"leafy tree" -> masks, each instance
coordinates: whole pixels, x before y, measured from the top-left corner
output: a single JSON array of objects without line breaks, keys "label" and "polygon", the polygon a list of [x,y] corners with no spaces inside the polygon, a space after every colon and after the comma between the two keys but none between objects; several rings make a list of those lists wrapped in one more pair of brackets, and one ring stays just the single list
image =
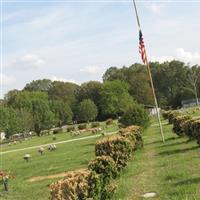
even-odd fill
[{"label": "leafy tree", "polygon": [[93,101],[90,100],[90,99],[86,99],[82,101],[78,107],[78,117],[79,121],[88,122],[96,119],[98,112],[97,108]]},{"label": "leafy tree", "polygon": [[31,100],[32,101],[34,99],[43,99],[44,101],[48,101],[48,97],[47,93],[38,91],[18,91],[13,95],[12,96],[12,101],[9,102],[8,105],[11,106],[16,109],[22,109],[29,110],[29,112],[32,108]]},{"label": "leafy tree", "polygon": [[[152,63],[150,65],[151,69],[153,69],[152,71],[155,89],[158,97],[163,97],[167,100],[164,101],[168,103],[165,105],[171,106],[174,108],[180,107],[181,105],[181,100],[183,100],[186,95],[185,91],[183,88],[183,84],[187,79],[187,72],[188,68],[184,63],[179,61],[174,60],[169,62],[165,62],[161,64],[157,68],[158,64],[157,62],[156,64]],[[159,101],[160,103],[160,98]]]},{"label": "leafy tree", "polygon": [[10,91],[5,95],[4,99],[7,105],[13,105],[15,101],[16,97],[21,91],[15,89]]},{"label": "leafy tree", "polygon": [[196,100],[196,104],[199,105],[198,94],[198,85],[200,81],[200,70],[199,66],[195,65],[188,69],[187,78],[185,82],[183,82],[183,85],[184,89],[185,89],[191,92],[194,96]]},{"label": "leafy tree", "polygon": [[54,115],[50,109],[48,102],[45,101],[41,99],[33,99],[31,103],[32,103],[32,108],[33,124],[35,132],[39,135],[40,135],[41,130],[51,128],[53,125],[55,121]]},{"label": "leafy tree", "polygon": [[125,67],[125,66],[120,69],[121,68],[113,67],[109,68],[103,76],[104,83],[106,81],[120,80],[124,82],[128,83],[129,87],[129,92],[133,98],[139,102],[144,104],[149,105],[153,104],[153,97],[152,92],[149,81],[149,77],[148,75],[146,66],[136,63],[129,67]]},{"label": "leafy tree", "polygon": [[76,102],[76,93],[79,87],[79,86],[73,83],[65,82],[55,81],[52,83],[52,87],[49,89],[48,94],[50,99],[53,100],[60,100],[66,102],[72,109],[75,106]]},{"label": "leafy tree", "polygon": [[145,111],[144,106],[135,102],[134,102],[129,110],[126,111],[122,116],[119,121],[119,122],[125,126],[136,125],[142,126],[143,127],[147,127],[149,123],[149,117],[147,112]]},{"label": "leafy tree", "polygon": [[31,91],[42,91],[47,92],[52,86],[52,81],[48,79],[43,79],[41,80],[34,80],[30,83],[26,84],[26,87],[25,85],[24,90]]},{"label": "leafy tree", "polygon": [[68,104],[62,101],[56,100],[51,102],[51,109],[52,111],[55,115],[55,119],[57,123],[58,126],[61,126],[72,122],[72,120],[73,114],[71,109]]},{"label": "leafy tree", "polygon": [[93,101],[96,105],[99,103],[101,89],[102,87],[102,83],[101,83],[97,81],[90,81],[82,84],[77,92],[77,98],[79,102],[80,102],[85,99],[89,99]]},{"label": "leafy tree", "polygon": [[129,91],[131,95],[136,100],[140,103],[147,105],[151,105],[154,104],[152,90],[150,84],[149,77],[146,66],[139,64],[135,63],[137,64],[132,65],[124,71],[124,73],[126,77],[126,81],[129,85]]},{"label": "leafy tree", "polygon": [[[121,81],[125,80],[126,77],[125,76],[123,72],[123,69],[122,69],[115,67],[111,67],[104,73],[103,78],[104,83],[106,81],[123,80]],[[126,68],[124,65],[124,69]]]},{"label": "leafy tree", "polygon": [[101,101],[100,105],[102,114],[106,117],[116,117],[123,114],[124,112],[128,110],[133,101],[132,97],[129,95],[128,90],[128,84],[119,80],[114,80],[116,81],[109,81],[105,82],[102,88],[101,95]]}]

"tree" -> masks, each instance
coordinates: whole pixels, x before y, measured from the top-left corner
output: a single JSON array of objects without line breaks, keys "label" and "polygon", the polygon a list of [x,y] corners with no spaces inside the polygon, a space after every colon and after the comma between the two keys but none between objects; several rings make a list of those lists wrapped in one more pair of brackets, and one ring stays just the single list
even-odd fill
[{"label": "tree", "polygon": [[85,99],[89,99],[93,101],[96,105],[99,104],[100,94],[102,86],[102,83],[101,83],[97,81],[88,81],[90,82],[83,83],[80,87],[77,93],[77,98],[79,102],[83,101]]},{"label": "tree", "polygon": [[102,88],[101,95],[100,106],[102,115],[104,115],[106,119],[106,117],[114,117],[114,118],[121,115],[126,111],[128,110],[133,101],[132,97],[129,95],[128,90],[128,84],[119,80],[114,80],[116,81],[109,81],[105,82]]},{"label": "tree", "polygon": [[97,108],[93,101],[90,100],[90,99],[86,99],[82,101],[78,107],[78,117],[79,121],[88,122],[96,119],[98,112]]},{"label": "tree", "polygon": [[1,118],[0,125],[0,131],[2,131],[6,133],[6,137],[8,138],[12,135],[21,131],[21,128],[19,122],[19,117],[18,119],[16,111],[13,108],[5,107],[0,107],[0,120]]},{"label": "tree", "polygon": [[62,101],[56,100],[51,102],[51,106],[50,106],[52,111],[55,115],[55,119],[58,126],[66,125],[67,124],[72,122],[72,120],[73,114],[71,109],[68,104]]},{"label": "tree", "polygon": [[76,103],[76,93],[79,87],[79,86],[73,83],[66,82],[54,81],[51,88],[49,89],[48,93],[50,100],[60,100],[66,102],[72,109],[72,111]]},{"label": "tree", "polygon": [[138,102],[146,105],[150,105],[154,104],[152,90],[150,84],[149,77],[146,66],[139,64],[136,63],[130,66],[130,67],[123,70],[126,78],[125,80],[129,85],[129,92],[132,97]]},{"label": "tree", "polygon": [[149,78],[146,66],[136,63],[128,67],[121,67],[123,68],[112,67],[107,70],[103,76],[104,83],[106,81],[120,80],[124,82],[128,83],[129,87],[129,92],[132,97],[139,102],[146,105],[152,105],[153,103],[153,98],[152,91],[150,85]]},{"label": "tree", "polygon": [[[122,82],[126,78],[122,70],[124,70],[116,67],[111,67],[104,73],[103,77],[103,81],[105,82],[107,81],[122,80]],[[123,68],[125,69],[126,67],[124,66]]]},{"label": "tree", "polygon": [[145,110],[143,106],[144,105],[139,104],[135,102],[134,102],[129,110],[126,111],[122,116],[119,121],[123,126],[138,125],[143,127],[147,127],[149,123],[149,118],[148,114]]},{"label": "tree", "polygon": [[34,130],[39,136],[41,131],[41,130],[51,128],[54,124],[55,120],[54,115],[51,111],[49,106],[48,102],[45,101],[41,99],[34,99],[31,101],[32,105],[32,110],[33,122]]},{"label": "tree", "polygon": [[[184,63],[176,60],[173,60],[173,61],[161,63],[158,68],[158,64],[157,62],[154,66],[154,63],[150,63],[150,66],[152,70],[153,80],[154,80],[154,84],[158,97],[163,97],[167,100],[165,100],[167,106],[171,106],[174,108],[180,107],[181,105],[181,100],[183,100],[186,96],[188,99],[188,95],[183,88],[183,82],[186,82],[187,78],[187,74],[188,68]],[[158,99],[159,101],[160,103],[160,99]]]},{"label": "tree", "polygon": [[188,90],[189,91],[194,95],[196,100],[196,104],[199,105],[198,94],[198,84],[200,80],[200,70],[199,66],[195,65],[188,69],[187,77],[186,82],[183,82],[183,85],[184,89]]},{"label": "tree", "polygon": [[48,79],[44,79],[40,80],[34,80],[30,83],[26,84],[26,87],[25,85],[24,90],[31,91],[41,91],[48,92],[48,91],[52,86],[52,81]]}]

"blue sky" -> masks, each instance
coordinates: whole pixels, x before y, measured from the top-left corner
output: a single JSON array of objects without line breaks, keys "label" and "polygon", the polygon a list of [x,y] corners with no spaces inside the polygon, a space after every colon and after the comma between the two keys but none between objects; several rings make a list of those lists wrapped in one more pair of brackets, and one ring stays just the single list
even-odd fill
[{"label": "blue sky", "polygon": [[[47,1],[19,1],[13,2],[8,0],[3,2],[3,18],[1,22],[3,27],[3,70],[1,76],[3,80],[3,93],[15,88],[22,89],[26,83],[34,79],[48,78],[54,80],[72,81],[80,84],[86,81],[93,80],[100,80],[105,70],[111,66],[128,66],[135,62],[141,62],[138,52],[138,30],[132,3],[131,1],[93,1],[77,2],[57,1],[53,2]],[[158,61],[177,59],[194,64],[200,64],[200,41],[198,36],[200,35],[200,2],[173,2],[143,1],[137,3],[145,42],[149,56],[149,60]]]}]

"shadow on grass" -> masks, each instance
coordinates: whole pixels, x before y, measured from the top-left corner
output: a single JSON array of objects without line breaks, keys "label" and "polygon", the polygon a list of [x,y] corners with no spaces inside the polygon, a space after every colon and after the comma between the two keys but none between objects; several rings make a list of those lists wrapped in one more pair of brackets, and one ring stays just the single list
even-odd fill
[{"label": "shadow on grass", "polygon": [[177,186],[186,185],[195,184],[199,184],[200,182],[200,177],[196,177],[198,178],[193,178],[181,181],[178,182],[173,185]]},{"label": "shadow on grass", "polygon": [[159,155],[163,156],[164,155],[171,155],[179,153],[184,153],[188,151],[194,150],[200,148],[199,146],[194,146],[194,147],[182,149],[177,149],[168,151],[164,151],[158,154]]},{"label": "shadow on grass", "polygon": [[164,144],[160,146],[158,146],[158,148],[162,148],[169,147],[181,144],[185,144],[189,142],[185,141],[180,141],[182,142],[178,142],[170,144]]},{"label": "shadow on grass", "polygon": [[[145,145],[149,145],[161,143],[160,144],[162,143],[163,144],[162,140],[156,140],[158,141],[148,142],[150,143],[145,143]],[[179,139],[179,137],[173,137],[165,139],[165,142],[177,139]]]}]

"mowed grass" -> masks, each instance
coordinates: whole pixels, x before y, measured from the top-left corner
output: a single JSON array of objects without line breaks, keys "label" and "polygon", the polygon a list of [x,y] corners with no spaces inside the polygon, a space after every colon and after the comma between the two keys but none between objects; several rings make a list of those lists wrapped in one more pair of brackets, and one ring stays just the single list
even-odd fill
[{"label": "mowed grass", "polygon": [[145,199],[140,196],[148,192],[156,192],[157,196],[151,199],[160,200],[200,200],[200,149],[195,140],[189,143],[187,138],[178,138],[172,131],[172,125],[163,125],[166,140],[165,144],[161,142],[161,138],[158,126],[154,126],[147,129],[144,133],[144,148],[141,150],[136,152],[133,158],[130,162],[128,166],[123,172],[118,180],[118,188],[113,199],[118,200],[122,199],[125,200],[138,200]]},{"label": "mowed grass", "polygon": [[[95,157],[94,146],[97,139],[102,138],[101,137],[66,143],[57,145],[57,150],[52,152],[45,150],[45,154],[41,156],[37,151],[38,149],[25,150],[23,151],[8,153],[1,155],[1,165],[3,166],[3,170],[10,171],[14,173],[16,177],[15,179],[9,181],[9,192],[4,192],[2,184],[0,187],[0,199],[11,200],[48,200],[50,196],[48,185],[61,178],[49,179],[40,181],[30,182],[29,179],[34,177],[52,175],[68,171],[84,168],[86,168],[90,160]],[[50,142],[51,143],[53,142],[51,137],[47,136],[39,138],[43,140],[42,141],[37,138],[15,145],[17,149],[27,146],[26,142],[29,144],[28,146],[45,144]],[[109,125],[105,132],[109,132],[117,130],[117,124],[110,126]],[[24,154],[30,154],[31,156],[30,162],[26,163],[23,159]],[[66,139],[67,137],[65,133],[61,133],[56,135],[61,141],[61,138]],[[68,139],[78,138],[77,137],[73,137],[69,136]],[[11,147],[4,147],[7,151]]]}]

